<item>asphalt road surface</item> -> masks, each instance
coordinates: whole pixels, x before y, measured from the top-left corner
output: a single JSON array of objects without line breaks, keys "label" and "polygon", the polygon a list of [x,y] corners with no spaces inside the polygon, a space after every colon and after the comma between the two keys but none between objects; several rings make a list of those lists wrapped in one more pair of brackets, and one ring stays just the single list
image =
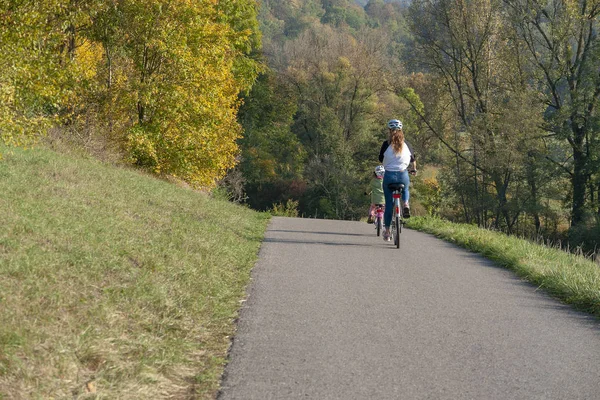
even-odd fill
[{"label": "asphalt road surface", "polygon": [[306,219],[274,218],[268,229],[241,314],[218,400],[241,399],[483,399],[600,399],[600,323],[597,319],[570,309],[514,275],[479,256],[425,234],[409,230],[402,231],[400,250],[376,236],[372,226],[358,222]]}]

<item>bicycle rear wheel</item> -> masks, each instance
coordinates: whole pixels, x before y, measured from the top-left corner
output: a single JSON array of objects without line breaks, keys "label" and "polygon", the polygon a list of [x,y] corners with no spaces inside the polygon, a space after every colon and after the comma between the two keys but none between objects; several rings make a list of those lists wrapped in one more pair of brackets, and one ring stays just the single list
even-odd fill
[{"label": "bicycle rear wheel", "polygon": [[382,223],[381,218],[377,217],[376,219],[376,223],[377,237],[381,236],[380,235],[381,227]]},{"label": "bicycle rear wheel", "polygon": [[400,248],[400,235],[401,229],[400,220],[398,215],[396,215],[395,218],[395,223],[396,227],[395,231],[394,242],[396,246],[396,248]]}]

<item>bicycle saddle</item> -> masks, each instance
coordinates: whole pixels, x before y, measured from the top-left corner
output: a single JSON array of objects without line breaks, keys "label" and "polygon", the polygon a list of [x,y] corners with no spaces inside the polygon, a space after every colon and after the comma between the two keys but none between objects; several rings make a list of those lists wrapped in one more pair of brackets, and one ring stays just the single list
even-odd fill
[{"label": "bicycle saddle", "polygon": [[403,190],[404,186],[404,184],[400,183],[390,183],[389,185],[388,183],[388,188],[392,191],[399,191]]}]

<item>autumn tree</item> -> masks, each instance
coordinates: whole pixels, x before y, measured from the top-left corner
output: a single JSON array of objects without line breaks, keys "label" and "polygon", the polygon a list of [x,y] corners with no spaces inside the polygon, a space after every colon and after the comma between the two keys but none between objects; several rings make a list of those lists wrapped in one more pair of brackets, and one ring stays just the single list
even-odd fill
[{"label": "autumn tree", "polygon": [[[259,69],[258,63],[248,56],[258,43],[256,24],[249,23],[256,15],[256,4],[239,1],[220,6],[210,1],[193,2],[179,1],[156,1],[149,4],[142,1],[130,0],[116,3],[117,10],[106,10],[107,15],[97,16],[97,20],[104,23],[95,37],[102,41],[109,77],[116,73],[125,77],[126,85],[120,88],[127,102],[125,106],[130,120],[134,121],[124,134],[124,145],[133,162],[142,167],[149,168],[156,172],[176,176],[196,186],[210,186],[234,165],[238,152],[236,140],[242,133],[235,117],[239,106],[238,94],[250,87]],[[111,46],[131,63],[121,63],[123,71],[111,71],[113,63],[110,53]],[[102,36],[102,32],[111,31],[112,35]],[[106,90],[112,90],[108,78]]]},{"label": "autumn tree", "polygon": [[95,8],[98,4],[92,1],[84,2],[77,7],[73,7],[71,2],[51,1],[42,2],[5,0],[0,3],[0,49],[2,53],[0,60],[0,138],[7,144],[19,145],[36,143],[39,135],[58,122],[61,116],[68,118],[70,108],[68,103],[73,99],[77,83],[84,81],[89,77],[81,74],[82,70],[75,60],[76,47],[75,36],[75,26],[86,22],[86,13]]},{"label": "autumn tree", "polygon": [[212,186],[235,162],[239,151],[235,140],[241,136],[241,128],[236,119],[240,93],[249,90],[262,67],[253,53],[260,45],[257,19],[257,3],[251,0],[237,0],[226,2],[173,0],[101,2],[93,0],[79,1],[21,2],[7,1],[2,4],[0,44],[6,55],[0,77],[3,101],[0,107],[0,128],[5,142],[18,142],[43,126],[74,127],[85,118],[85,123],[103,131],[120,144],[130,160],[137,165],[159,173],[175,176],[195,186]]}]

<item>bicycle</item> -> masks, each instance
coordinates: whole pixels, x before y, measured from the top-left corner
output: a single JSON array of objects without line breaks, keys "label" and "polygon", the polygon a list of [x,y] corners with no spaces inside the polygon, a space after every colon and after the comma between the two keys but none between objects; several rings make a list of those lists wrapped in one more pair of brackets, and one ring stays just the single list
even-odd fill
[{"label": "bicycle", "polygon": [[383,226],[384,213],[385,205],[381,204],[376,204],[374,225],[375,225],[378,238],[380,235],[380,233]]},{"label": "bicycle", "polygon": [[400,249],[400,236],[402,228],[402,224],[404,223],[401,211],[400,201],[402,192],[404,188],[404,184],[400,183],[391,183],[387,186],[392,192],[392,196],[394,204],[392,210],[393,214],[391,224],[391,237],[393,238],[395,247]]}]

